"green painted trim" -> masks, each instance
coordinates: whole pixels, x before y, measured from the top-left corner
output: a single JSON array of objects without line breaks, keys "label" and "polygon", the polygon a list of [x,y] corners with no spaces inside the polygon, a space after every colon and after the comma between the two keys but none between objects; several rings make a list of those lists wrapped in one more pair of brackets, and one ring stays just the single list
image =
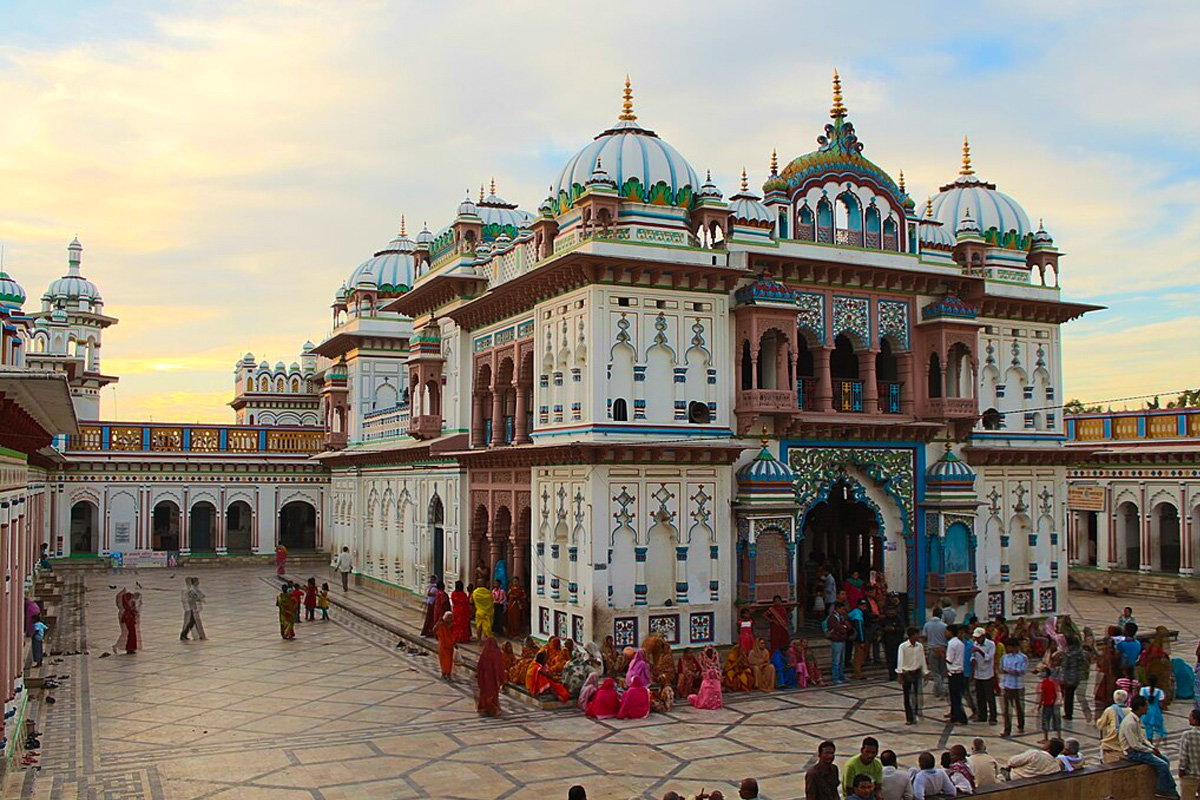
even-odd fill
[{"label": "green painted trim", "polygon": [[8,738],[8,745],[5,750],[4,763],[6,775],[12,764],[12,760],[16,753],[18,737],[21,732],[26,717],[29,694],[29,690],[26,685],[21,694],[21,701],[17,712],[12,719],[11,723],[6,722],[5,728]]},{"label": "green painted trim", "polygon": [[418,598],[423,598],[423,594],[420,594],[416,591],[404,586],[356,571],[354,574],[358,578],[398,589]]},{"label": "green painted trim", "polygon": [[5,447],[0,447],[0,456],[7,456],[18,460],[24,463],[28,463],[28,454]]}]

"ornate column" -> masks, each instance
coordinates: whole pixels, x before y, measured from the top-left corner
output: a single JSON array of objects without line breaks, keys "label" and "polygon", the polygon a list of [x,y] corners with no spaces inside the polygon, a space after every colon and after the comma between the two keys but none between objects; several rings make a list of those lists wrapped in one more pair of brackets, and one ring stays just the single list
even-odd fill
[{"label": "ornate column", "polygon": [[689,600],[688,596],[689,592],[687,573],[687,566],[688,546],[676,546],[675,573],[675,602],[678,604],[686,604]]},{"label": "ornate column", "polygon": [[816,379],[815,395],[816,411],[821,412],[831,412],[833,408],[833,398],[832,381],[830,365],[830,359],[833,348],[828,346],[823,346],[814,350],[814,375]]},{"label": "ornate column", "polygon": [[710,552],[710,579],[709,583],[710,601],[715,602],[719,601],[719,545],[715,544],[711,544],[709,548]]},{"label": "ornate column", "polygon": [[480,393],[473,394],[471,425],[471,446],[474,448],[481,448],[485,446],[484,437],[485,428],[483,416],[484,410],[484,395]]},{"label": "ornate column", "polygon": [[648,548],[644,546],[635,546],[635,582],[634,593],[635,597],[634,606],[644,606],[648,604],[647,599],[648,589],[646,585],[646,561]]},{"label": "ornate column", "polygon": [[502,387],[496,387],[492,393],[491,440],[489,447],[496,448],[504,446],[504,392]]},{"label": "ornate column", "polygon": [[879,351],[875,348],[859,352],[860,376],[863,382],[863,409],[865,413],[872,414],[881,413],[876,375],[876,359]]},{"label": "ornate column", "polygon": [[917,378],[913,368],[914,358],[911,351],[896,355],[898,376],[902,382],[901,391],[901,414],[909,416],[913,415],[915,407],[915,392],[917,384]]},{"label": "ornate column", "polygon": [[1139,572],[1146,573],[1152,571],[1151,555],[1150,551],[1151,533],[1150,529],[1151,521],[1150,511],[1146,507],[1146,487],[1144,481],[1140,486],[1139,521],[1140,543],[1139,554]]},{"label": "ornate column", "polygon": [[496,566],[501,556],[500,539],[493,530],[489,542],[489,568],[487,580],[489,584],[495,574]]},{"label": "ornate column", "polygon": [[515,419],[514,424],[515,431],[514,438],[514,444],[528,444],[531,440],[527,426],[528,397],[527,392],[530,387],[519,385],[516,388]]},{"label": "ornate column", "polygon": [[1187,491],[1186,484],[1181,483],[1179,487],[1179,531],[1181,547],[1181,566],[1179,572],[1181,576],[1191,576],[1193,572],[1193,551],[1191,535],[1192,521],[1192,515],[1187,507]]}]

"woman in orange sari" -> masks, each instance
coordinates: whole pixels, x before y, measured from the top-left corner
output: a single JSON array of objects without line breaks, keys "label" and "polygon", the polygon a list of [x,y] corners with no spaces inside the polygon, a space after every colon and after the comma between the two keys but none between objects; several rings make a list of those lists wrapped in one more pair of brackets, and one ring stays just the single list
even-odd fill
[{"label": "woman in orange sari", "polygon": [[730,648],[723,670],[723,685],[727,691],[749,691],[756,687],[752,671],[744,662],[740,645]]},{"label": "woman in orange sari", "polygon": [[511,641],[506,641],[502,648],[503,657],[506,676],[516,664],[517,660]]},{"label": "woman in orange sari", "polygon": [[547,691],[552,691],[561,703],[569,700],[570,696],[565,687],[560,683],[556,681],[547,665],[547,652],[539,652],[529,670],[526,679],[526,688],[532,697],[537,698]]},{"label": "woman in orange sari", "polygon": [[563,646],[562,640],[554,635],[541,650],[546,656],[545,664],[552,677],[557,678],[571,658],[572,649]]},{"label": "woman in orange sari", "polygon": [[465,643],[471,641],[470,627],[471,613],[469,597],[463,588],[463,584],[461,580],[455,582],[455,588],[450,597],[454,634],[456,643]]},{"label": "woman in orange sari", "polygon": [[527,596],[519,581],[513,581],[511,587],[507,592],[507,599],[505,610],[507,627],[506,634],[510,636],[518,636],[525,631],[526,615],[528,611]]},{"label": "woman in orange sari", "polygon": [[532,637],[527,636],[520,657],[509,670],[509,681],[520,686],[524,685],[530,666],[534,663],[538,650],[535,642]]},{"label": "woman in orange sari", "polygon": [[507,680],[503,655],[494,637],[488,637],[485,641],[477,664],[476,673],[478,689],[477,710],[481,715],[496,716],[501,712],[499,697],[501,689]]},{"label": "woman in orange sari", "polygon": [[435,632],[438,643],[438,657],[443,680],[451,681],[455,649],[457,640],[455,633],[455,620],[452,612],[446,612],[443,616],[441,621],[435,625]]}]

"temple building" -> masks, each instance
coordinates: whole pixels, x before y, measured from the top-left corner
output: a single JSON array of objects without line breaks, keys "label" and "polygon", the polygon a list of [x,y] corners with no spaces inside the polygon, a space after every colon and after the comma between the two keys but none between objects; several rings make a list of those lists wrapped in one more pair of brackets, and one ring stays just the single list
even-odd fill
[{"label": "temple building", "polygon": [[393,594],[422,593],[429,580],[504,580],[527,587],[532,634],[632,644],[652,630],[683,647],[731,641],[739,608],[766,605],[776,594],[805,608],[819,563],[884,579],[918,621],[941,596],[982,616],[1057,613],[1067,586],[1067,468],[1082,456],[1064,444],[1060,326],[1094,308],[1061,299],[1060,251],[1017,201],[977,175],[965,140],[958,173],[918,204],[903,179],[869,159],[834,76],[833,104],[812,146],[794,145],[790,161],[772,153],[759,191],[745,171],[731,196],[637,115],[628,81],[618,117],[564,162],[545,196],[527,211],[491,187],[445,211],[444,224],[411,236],[402,217],[399,233],[332,282],[332,329],[288,367],[247,355],[234,365],[234,425],[100,421],[95,393],[114,378],[99,371],[100,332],[116,322],[79,269],[82,247],[71,243],[68,275],[51,285],[31,322],[4,345],[67,377],[79,420],[79,434],[59,439],[44,539],[59,556],[169,550],[188,555],[350,548],[361,585]]}]

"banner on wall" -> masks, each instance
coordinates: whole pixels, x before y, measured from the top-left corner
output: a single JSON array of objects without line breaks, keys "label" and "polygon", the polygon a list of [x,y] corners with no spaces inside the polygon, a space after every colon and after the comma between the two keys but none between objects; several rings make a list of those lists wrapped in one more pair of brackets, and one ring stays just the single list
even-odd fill
[{"label": "banner on wall", "polygon": [[123,566],[136,568],[159,567],[178,567],[179,555],[177,551],[131,550],[120,554]]},{"label": "banner on wall", "polygon": [[1104,488],[1099,486],[1068,486],[1068,506],[1071,510],[1082,511],[1104,511],[1105,492]]}]

